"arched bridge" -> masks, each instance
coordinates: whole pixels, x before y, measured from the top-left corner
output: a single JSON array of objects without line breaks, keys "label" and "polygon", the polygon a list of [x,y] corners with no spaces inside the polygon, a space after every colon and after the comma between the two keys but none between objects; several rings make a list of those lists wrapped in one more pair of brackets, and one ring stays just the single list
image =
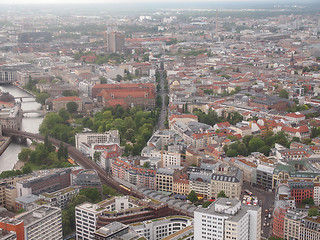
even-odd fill
[{"label": "arched bridge", "polygon": [[[93,169],[97,171],[102,182],[114,188],[118,191],[120,192],[124,192],[123,188],[120,187],[120,184],[110,177],[107,173],[94,162],[85,156],[73,146],[70,144],[62,142],[64,146],[68,146],[68,153],[71,158],[80,165],[84,168],[89,169]],[[23,138],[33,140],[44,141],[45,137],[39,134],[32,133],[28,132],[4,128],[2,131],[3,135],[12,137]],[[61,142],[60,140],[50,137],[48,137],[48,139],[51,143],[57,147],[59,147]]]}]

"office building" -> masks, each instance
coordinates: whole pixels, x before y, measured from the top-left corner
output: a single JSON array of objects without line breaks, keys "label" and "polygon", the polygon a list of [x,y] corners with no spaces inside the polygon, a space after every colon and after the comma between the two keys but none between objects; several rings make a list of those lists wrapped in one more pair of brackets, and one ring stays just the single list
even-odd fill
[{"label": "office building", "polygon": [[22,213],[14,218],[0,218],[0,228],[3,230],[14,232],[17,240],[37,240],[41,239],[46,240],[63,240],[62,231],[62,226],[61,209],[44,205],[32,210],[27,212]]},{"label": "office building", "polygon": [[219,198],[207,208],[199,208],[194,213],[194,239],[203,239],[226,240],[230,239],[243,240],[245,239],[254,240],[260,239],[261,233],[261,208],[258,206],[254,206],[242,205],[240,201],[235,199]]},{"label": "office building", "polygon": [[76,147],[79,151],[81,143],[84,143],[88,145],[103,143],[115,143],[119,145],[120,145],[120,136],[118,130],[110,130],[110,131],[103,133],[88,132],[84,133],[77,133],[75,137]]},{"label": "office building", "polygon": [[37,195],[46,192],[53,192],[70,186],[71,181],[70,180],[71,173],[71,169],[55,169],[57,170],[49,171],[41,171],[38,175],[31,178],[25,180],[17,181],[16,185],[17,191],[17,195],[18,197],[33,194]]},{"label": "office building", "polygon": [[159,218],[147,221],[139,222],[131,224],[131,228],[136,232],[142,237],[144,237],[149,240],[161,240],[183,229],[192,225],[193,223],[193,219],[189,217],[183,216],[169,216],[167,217]]},{"label": "office building", "polygon": [[301,222],[300,233],[300,240],[316,240],[320,239],[320,218],[319,216],[316,216],[312,217],[307,217],[303,218]]},{"label": "office building", "polygon": [[109,52],[116,53],[123,52],[125,49],[125,35],[123,32],[111,31],[107,33],[107,51]]}]

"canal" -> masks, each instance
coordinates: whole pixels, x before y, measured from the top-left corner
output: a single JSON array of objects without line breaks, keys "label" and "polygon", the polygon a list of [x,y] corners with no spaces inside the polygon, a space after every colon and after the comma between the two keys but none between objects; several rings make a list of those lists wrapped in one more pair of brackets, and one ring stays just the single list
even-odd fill
[{"label": "canal", "polygon": [[[5,151],[0,157],[0,172],[7,170],[12,170],[15,164],[18,160],[18,155],[23,147],[26,147],[26,145],[19,144],[12,142]],[[23,117],[22,122],[22,130],[34,133],[38,133],[39,126],[44,118],[32,113],[31,113],[26,116],[28,117]],[[8,92],[15,97],[27,97],[32,96],[17,87],[12,85],[0,85],[0,90],[3,92]],[[22,108],[24,111],[31,110],[35,110],[40,109],[41,105],[35,101],[35,98],[27,98],[23,99],[22,104]]]}]

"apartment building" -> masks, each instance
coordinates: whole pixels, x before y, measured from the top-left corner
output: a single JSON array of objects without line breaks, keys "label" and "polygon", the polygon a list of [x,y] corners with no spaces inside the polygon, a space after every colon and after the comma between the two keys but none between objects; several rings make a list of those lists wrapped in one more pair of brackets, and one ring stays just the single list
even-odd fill
[{"label": "apartment building", "polygon": [[50,239],[52,240],[63,239],[62,234],[62,222],[61,209],[55,207],[47,206],[41,206],[31,211],[26,213],[24,213],[16,218],[23,220],[24,224],[24,230],[28,240]]},{"label": "apartment building", "polygon": [[300,238],[300,227],[302,218],[306,216],[307,214],[305,213],[292,210],[288,210],[285,215],[284,222],[284,239],[287,240],[299,240]]},{"label": "apartment building", "polygon": [[158,170],[157,168],[156,179],[157,191],[170,192],[172,192],[173,188],[172,190],[174,175],[174,169],[160,168]]},{"label": "apartment building", "polygon": [[80,171],[74,180],[74,185],[81,188],[96,188],[100,191],[102,191],[102,185],[98,174],[96,170],[92,169],[87,169]]},{"label": "apartment building", "polygon": [[135,223],[134,223],[130,225],[132,229],[133,230],[138,233],[141,237],[144,237],[149,240],[161,240],[183,229],[192,225],[193,223],[193,219],[189,217],[183,216],[167,216],[169,217],[158,218],[151,220]]},{"label": "apartment building", "polygon": [[219,198],[207,208],[198,208],[194,213],[194,239],[206,239],[225,240],[232,239],[241,240],[245,239],[254,240],[260,239],[261,233],[261,208],[258,206],[254,206],[242,205],[240,201],[235,199]]},{"label": "apartment building", "polygon": [[16,235],[16,238],[5,238],[9,239],[26,240],[24,239],[33,240],[45,239],[48,240],[63,240],[62,229],[62,225],[61,210],[58,208],[44,205],[36,208],[30,211],[18,215],[14,218],[0,218],[0,229],[10,231]]},{"label": "apartment building", "polygon": [[83,143],[87,144],[87,145],[103,143],[117,143],[120,147],[120,136],[118,130],[111,130],[104,133],[87,132],[85,133],[77,133],[75,136],[75,140],[76,148],[79,149],[80,149],[80,144]]},{"label": "apartment building", "polygon": [[40,194],[44,192],[51,192],[59,190],[63,188],[69,187],[71,183],[71,169],[56,169],[58,170],[48,171],[42,171],[37,175],[31,178],[17,181],[16,185],[17,191],[17,195],[18,197],[33,194]]},{"label": "apartment building", "polygon": [[72,198],[78,194],[79,192],[79,188],[70,186],[70,187],[59,190],[55,192],[49,193],[43,193],[39,195],[39,198],[49,202],[51,206],[53,206],[61,208],[62,210],[67,208],[67,205],[70,201],[71,203]]},{"label": "apartment building", "polygon": [[94,239],[94,233],[97,228],[97,221],[98,217],[104,209],[99,207],[99,205],[88,203],[83,203],[75,208],[76,231],[76,239],[79,240],[90,240]]},{"label": "apartment building", "polygon": [[216,199],[220,191],[224,191],[226,195],[230,198],[236,198],[240,199],[243,181],[243,175],[242,171],[238,168],[234,167],[230,167],[226,165],[220,164],[219,163],[211,177],[209,198],[214,198]]},{"label": "apartment building", "polygon": [[94,239],[95,231],[97,229],[116,221],[126,224],[132,223],[138,221],[136,220],[142,221],[159,217],[165,216],[169,214],[169,210],[167,205],[155,200],[151,201],[148,199],[141,200],[130,196],[123,196],[119,197],[113,197],[109,199],[104,200],[96,204],[84,203],[76,207],[75,211],[76,219],[76,239],[87,240]]},{"label": "apartment building", "polygon": [[125,181],[138,187],[146,187],[152,189],[156,189],[156,170],[154,169],[147,169],[142,167],[136,166],[135,166],[130,162],[123,159],[117,158],[112,160],[111,164],[112,174],[113,177],[118,178]]},{"label": "apartment building", "polygon": [[300,240],[316,240],[320,239],[320,217],[318,216],[314,217],[307,217],[303,218],[301,222],[300,233]]},{"label": "apartment building", "polygon": [[71,96],[69,97],[59,97],[52,100],[52,105],[53,111],[58,112],[61,108],[67,109],[67,104],[70,102],[74,102],[76,103],[78,107],[77,106],[77,111],[82,111],[82,101],[80,97]]}]

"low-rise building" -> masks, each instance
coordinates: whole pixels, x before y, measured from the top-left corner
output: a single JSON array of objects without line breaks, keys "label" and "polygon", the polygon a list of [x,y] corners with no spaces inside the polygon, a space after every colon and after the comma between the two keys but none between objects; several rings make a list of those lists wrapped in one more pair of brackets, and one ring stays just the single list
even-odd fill
[{"label": "low-rise building", "polygon": [[76,196],[79,192],[79,188],[73,187],[70,186],[70,187],[56,191],[57,192],[48,193],[44,193],[40,194],[39,198],[44,199],[44,200],[49,202],[51,206],[58,207],[62,209],[66,209],[68,203],[71,202],[72,198]]},{"label": "low-rise building", "polygon": [[44,192],[53,192],[70,186],[71,182],[71,169],[56,169],[58,170],[50,171],[42,171],[37,175],[28,179],[22,180],[17,181],[16,185],[17,191],[17,195],[18,197],[33,194],[38,195],[36,194],[40,194]]},{"label": "low-rise building", "polygon": [[70,102],[75,102],[77,105],[77,111],[82,111],[82,102],[80,97],[71,96],[69,97],[60,97],[53,99],[52,104],[53,111],[58,112],[61,108],[67,109],[67,104]]}]

